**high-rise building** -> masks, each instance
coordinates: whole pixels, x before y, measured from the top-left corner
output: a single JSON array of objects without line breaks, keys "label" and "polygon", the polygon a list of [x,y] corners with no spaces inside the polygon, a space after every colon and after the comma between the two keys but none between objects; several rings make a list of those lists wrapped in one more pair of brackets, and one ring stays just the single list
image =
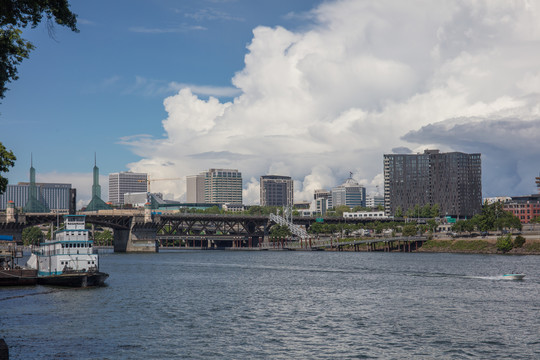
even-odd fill
[{"label": "high-rise building", "polygon": [[482,201],[481,186],[481,153],[468,154],[459,152],[441,153],[437,150],[425,150],[424,154],[384,154],[385,195],[385,211],[387,215],[396,215],[396,212],[404,214],[416,206],[434,205],[438,204],[441,216],[451,216],[461,218],[470,217],[481,212]]},{"label": "high-rise building", "polygon": [[380,206],[383,206],[384,208],[384,196],[375,195],[373,196],[367,196],[366,201],[366,207],[369,208],[376,208]]},{"label": "high-rise building", "polygon": [[315,203],[316,213],[323,215],[325,215],[326,211],[330,208],[332,207],[332,202],[331,193],[329,190],[323,189],[318,189],[314,191],[314,197]]},{"label": "high-rise building", "polygon": [[114,205],[124,205],[124,193],[134,193],[147,192],[148,178],[146,173],[120,172],[109,174],[109,201]]},{"label": "high-rise building", "polygon": [[205,172],[205,203],[212,203],[223,204],[227,203],[232,204],[242,204],[242,174],[235,169],[210,169]]},{"label": "high-rise building", "polygon": [[204,172],[197,175],[192,175],[186,176],[186,203],[205,203],[205,179],[206,177]]},{"label": "high-rise building", "polygon": [[357,206],[366,207],[366,192],[365,188],[353,179],[351,175],[345,182],[345,183],[336,187],[332,188],[332,207],[343,205],[353,208]]},{"label": "high-rise building", "polygon": [[260,206],[293,206],[293,182],[292,178],[288,176],[270,175],[260,176]]}]

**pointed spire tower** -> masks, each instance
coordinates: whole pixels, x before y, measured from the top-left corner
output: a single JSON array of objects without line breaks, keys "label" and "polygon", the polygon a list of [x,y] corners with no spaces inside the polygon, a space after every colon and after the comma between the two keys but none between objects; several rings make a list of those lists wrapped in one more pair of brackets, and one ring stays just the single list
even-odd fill
[{"label": "pointed spire tower", "polygon": [[86,208],[86,211],[94,211],[110,209],[110,206],[105,203],[101,198],[101,187],[99,184],[99,169],[97,166],[96,153],[95,155],[95,159],[93,171],[92,199]]},{"label": "pointed spire tower", "polygon": [[30,182],[29,189],[29,195],[28,200],[26,204],[23,209],[25,213],[46,213],[50,212],[50,210],[43,200],[38,198],[38,191],[35,180],[35,169],[33,166],[33,157],[31,154]]}]

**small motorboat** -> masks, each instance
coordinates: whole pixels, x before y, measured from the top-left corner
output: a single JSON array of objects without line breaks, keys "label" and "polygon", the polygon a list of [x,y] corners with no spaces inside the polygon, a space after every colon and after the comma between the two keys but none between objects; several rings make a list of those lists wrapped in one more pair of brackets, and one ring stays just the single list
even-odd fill
[{"label": "small motorboat", "polygon": [[525,274],[519,273],[514,273],[510,274],[505,274],[503,275],[503,279],[512,280],[523,280],[523,279],[525,276]]}]

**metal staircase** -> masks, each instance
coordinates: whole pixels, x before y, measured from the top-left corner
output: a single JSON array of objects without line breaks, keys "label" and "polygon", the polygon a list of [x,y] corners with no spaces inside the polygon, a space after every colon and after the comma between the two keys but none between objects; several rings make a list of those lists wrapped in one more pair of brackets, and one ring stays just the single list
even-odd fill
[{"label": "metal staircase", "polygon": [[287,226],[293,234],[301,238],[301,239],[305,239],[309,237],[307,232],[303,226],[293,224],[292,219],[292,215],[290,221],[278,215],[272,214],[270,214],[270,220],[282,226]]}]

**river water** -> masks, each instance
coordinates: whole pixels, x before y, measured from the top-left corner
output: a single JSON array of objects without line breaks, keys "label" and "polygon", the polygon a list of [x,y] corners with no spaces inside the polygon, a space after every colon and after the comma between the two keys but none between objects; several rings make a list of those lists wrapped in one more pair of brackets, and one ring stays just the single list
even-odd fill
[{"label": "river water", "polygon": [[[540,256],[462,255],[458,254],[242,251],[165,251],[157,254],[122,254],[106,253],[101,255],[101,270],[110,274],[106,287],[90,289],[63,289],[42,286],[18,288],[0,288],[0,338],[4,338],[10,349],[10,359],[333,359],[337,358],[426,359],[438,358],[447,359],[540,359]],[[518,271],[528,274],[523,282],[503,280],[500,274]]]}]

